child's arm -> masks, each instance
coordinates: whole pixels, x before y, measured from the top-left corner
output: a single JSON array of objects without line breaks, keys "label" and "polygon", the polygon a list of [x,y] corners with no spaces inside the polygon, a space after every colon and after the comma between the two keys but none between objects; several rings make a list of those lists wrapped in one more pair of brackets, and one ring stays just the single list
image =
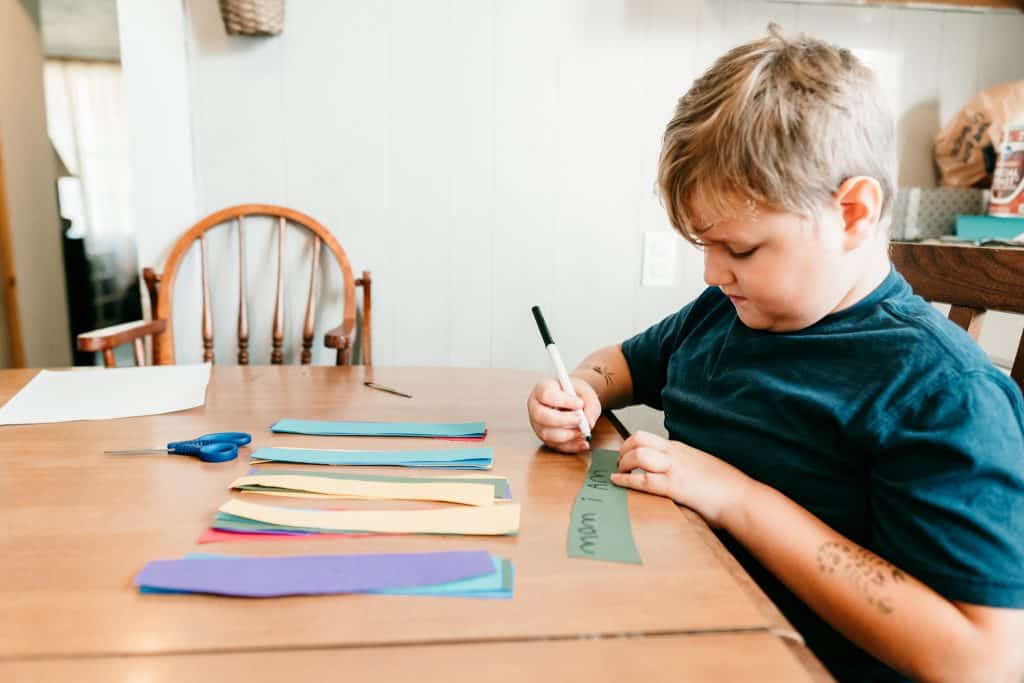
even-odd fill
[{"label": "child's arm", "polygon": [[783,494],[750,478],[726,462],[684,444],[641,432],[631,437],[623,445],[618,474],[611,475],[614,483],[670,497],[698,512],[711,525],[724,528],[803,601],[840,632],[878,658],[915,679],[931,681],[1020,681],[1024,674],[1024,656],[1019,645],[1024,639],[1024,610],[1003,609],[951,602],[877,555],[843,537]]},{"label": "child's arm", "polygon": [[574,397],[563,391],[556,379],[546,379],[536,384],[528,399],[527,406],[531,425],[537,435],[546,445],[561,452],[572,453],[583,451],[589,447],[579,430],[575,410],[582,407],[591,427],[600,415],[603,406],[613,408],[628,405],[632,400],[632,381],[628,366],[619,346],[615,345],[602,348],[590,354],[569,376],[578,397]]},{"label": "child's arm", "polygon": [[606,409],[622,408],[633,403],[633,388],[630,370],[620,345],[612,345],[598,350],[587,356],[571,374],[571,378],[583,380],[594,390],[602,406]]}]

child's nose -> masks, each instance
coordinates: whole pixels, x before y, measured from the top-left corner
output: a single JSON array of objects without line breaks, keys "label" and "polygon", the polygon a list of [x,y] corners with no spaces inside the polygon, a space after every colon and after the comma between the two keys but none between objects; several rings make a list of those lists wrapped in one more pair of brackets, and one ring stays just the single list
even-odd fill
[{"label": "child's nose", "polygon": [[715,253],[716,250],[710,247],[705,247],[704,252],[704,280],[708,286],[719,286],[731,284],[734,280],[733,274],[722,256]]}]

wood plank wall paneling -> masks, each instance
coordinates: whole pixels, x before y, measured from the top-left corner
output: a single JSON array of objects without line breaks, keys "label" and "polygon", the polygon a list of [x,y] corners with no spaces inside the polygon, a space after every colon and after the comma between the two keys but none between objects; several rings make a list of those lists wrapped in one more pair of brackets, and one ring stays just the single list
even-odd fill
[{"label": "wood plank wall paneling", "polygon": [[[898,54],[898,73],[882,74],[899,94],[897,114],[903,147],[901,177],[916,184],[931,182],[930,140],[939,126],[979,89],[1008,78],[1024,78],[1024,43],[1009,38],[1024,34],[1024,14],[774,3],[763,0],[619,0],[615,2],[464,0],[370,2],[296,0],[290,3],[282,36],[259,40],[225,37],[214,3],[186,0],[183,26],[189,84],[178,96],[190,102],[196,217],[240,200],[291,203],[329,226],[347,250],[355,270],[372,269],[375,289],[375,364],[486,365],[545,370],[547,362],[527,309],[542,304],[568,363],[600,344],[615,342],[677,309],[702,289],[701,255],[679,240],[675,288],[640,288],[643,232],[668,228],[653,187],[661,133],[681,92],[726,48],[763,33],[768,20],[852,47]],[[308,277],[308,247],[289,243],[286,270],[295,276],[286,294],[286,359],[297,350]],[[252,226],[248,254],[252,301],[266,300],[273,273],[270,227]],[[215,312],[233,325],[237,303],[234,239],[210,242],[211,258],[224,260],[224,282],[214,292]],[[325,272],[313,362],[332,362],[320,344],[321,331],[337,323],[339,287]],[[159,254],[187,224],[163,223],[139,235],[143,254]],[[252,362],[268,355],[270,310],[252,308]],[[138,161],[134,172],[138,195],[154,196],[170,172]],[[198,295],[175,312],[183,330],[197,330]],[[216,332],[217,358],[231,363],[233,334]],[[121,32],[152,31],[157,22],[131,21],[146,10],[135,9]],[[158,92],[137,84],[127,92],[131,105]],[[152,138],[163,133],[133,120],[134,137]],[[178,358],[194,360],[202,346],[196,342]]]}]

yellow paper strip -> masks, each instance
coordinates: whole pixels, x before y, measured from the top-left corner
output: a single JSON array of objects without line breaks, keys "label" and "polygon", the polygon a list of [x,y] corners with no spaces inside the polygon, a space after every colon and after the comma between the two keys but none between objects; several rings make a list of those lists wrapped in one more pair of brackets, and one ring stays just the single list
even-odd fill
[{"label": "yellow paper strip", "polygon": [[414,500],[447,502],[478,506],[490,506],[494,500],[494,488],[493,484],[433,482],[391,482],[291,475],[287,474],[257,474],[240,477],[231,483],[230,488],[238,488],[248,485],[260,485],[331,496],[372,499]]},{"label": "yellow paper strip", "polygon": [[479,535],[500,535],[516,533],[519,527],[520,505],[513,503],[483,507],[445,508],[426,510],[321,510],[275,507],[231,499],[220,508],[221,512],[268,523],[301,527],[386,533],[425,533]]}]

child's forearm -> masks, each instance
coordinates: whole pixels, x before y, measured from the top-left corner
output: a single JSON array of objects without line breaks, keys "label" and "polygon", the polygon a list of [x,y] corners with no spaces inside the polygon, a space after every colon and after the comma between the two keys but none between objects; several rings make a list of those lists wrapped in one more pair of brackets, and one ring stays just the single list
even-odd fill
[{"label": "child's forearm", "polygon": [[619,345],[612,345],[600,349],[587,356],[571,374],[575,377],[584,380],[593,387],[600,400],[602,408],[609,409],[625,407],[633,402],[633,389],[629,367]]},{"label": "child's forearm", "polygon": [[1020,680],[1021,661],[996,628],[992,633],[970,619],[958,606],[877,555],[847,539],[775,489],[754,482],[740,506],[722,516],[723,527],[804,602],[840,632],[867,651],[902,672],[919,680]]}]

